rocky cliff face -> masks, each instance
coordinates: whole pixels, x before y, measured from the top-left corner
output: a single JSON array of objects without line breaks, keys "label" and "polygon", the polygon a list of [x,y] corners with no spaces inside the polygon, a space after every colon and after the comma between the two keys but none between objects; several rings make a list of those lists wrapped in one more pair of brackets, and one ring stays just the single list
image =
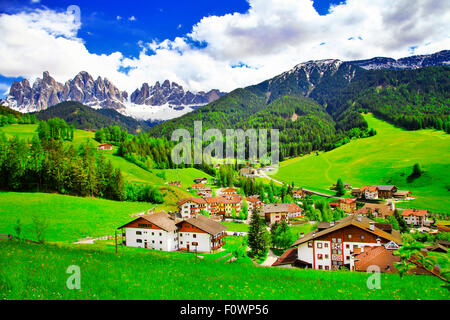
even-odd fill
[{"label": "rocky cliff face", "polygon": [[86,72],[80,72],[74,79],[67,81],[64,85],[56,81],[50,76],[48,72],[44,72],[42,79],[38,77],[31,88],[29,81],[25,79],[19,82],[14,82],[11,88],[8,96],[2,103],[16,110],[23,112],[29,112],[45,110],[49,107],[65,101],[76,101],[95,108],[110,108],[118,110],[125,107],[128,96],[126,92],[122,92],[115,87],[108,79],[99,77],[95,80]]},{"label": "rocky cliff face", "polygon": [[175,106],[188,105],[204,105],[216,100],[225,94],[217,90],[212,90],[206,93],[205,92],[193,93],[189,91],[185,92],[183,87],[174,82],[170,83],[170,80],[165,80],[162,85],[158,82],[153,86],[149,86],[149,83],[144,83],[141,88],[136,90],[131,94],[130,99],[131,102],[138,105],[142,105],[159,106],[167,104]]},{"label": "rocky cliff face", "polygon": [[[113,109],[125,114],[135,116],[136,105],[144,107],[139,114],[139,118],[146,118],[146,112],[150,115],[155,113],[154,107],[165,106],[163,111],[160,107],[158,113],[168,113],[165,118],[171,118],[172,110],[187,112],[216,100],[224,94],[218,90],[212,90],[208,92],[193,93],[184,91],[183,87],[173,82],[164,81],[162,85],[158,82],[153,86],[144,83],[141,88],[134,91],[129,102],[127,92],[121,91],[112,84],[108,79],[99,77],[95,81],[89,73],[83,71],[64,84],[59,83],[50,76],[48,72],[44,72],[42,78],[37,78],[32,87],[27,79],[18,82],[14,82],[6,99],[0,101],[4,105],[21,112],[31,112],[44,110],[61,102],[70,101],[75,101],[96,109]],[[173,117],[178,114],[174,111]]]}]

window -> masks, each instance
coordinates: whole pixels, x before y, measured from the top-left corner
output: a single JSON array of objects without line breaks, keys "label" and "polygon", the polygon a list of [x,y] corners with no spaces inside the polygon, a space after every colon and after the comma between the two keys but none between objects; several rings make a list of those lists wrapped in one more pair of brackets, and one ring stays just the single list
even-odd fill
[{"label": "window", "polygon": [[329,257],[329,255],[327,254],[325,254],[325,259],[328,259]]},{"label": "window", "polygon": [[329,270],[329,266],[325,266],[325,270]]},{"label": "window", "polygon": [[136,235],[142,235],[142,232],[140,231],[136,231]]},{"label": "window", "polygon": [[141,239],[137,239],[136,242],[138,243],[142,243],[142,240]]},{"label": "window", "polygon": [[364,239],[364,235],[361,235],[361,239]]},{"label": "window", "polygon": [[179,242],[182,244],[183,244],[183,241]]},{"label": "window", "polygon": [[160,244],[162,244],[162,241],[160,241]]},{"label": "window", "polygon": [[159,236],[162,236],[162,233],[159,233]]},{"label": "window", "polygon": [[326,248],[328,248],[328,243],[325,243],[324,246]]},{"label": "window", "polygon": [[317,243],[317,248],[321,249],[322,247],[322,243]]},{"label": "window", "polygon": [[154,232],[152,232],[152,236],[154,236]]},{"label": "window", "polygon": [[352,238],[352,235],[350,234],[348,234],[348,238]]},{"label": "window", "polygon": [[332,238],[332,242],[335,243],[336,243],[336,238]]},{"label": "window", "polygon": [[184,234],[180,233],[180,237],[184,236],[182,235]]},{"label": "window", "polygon": [[337,252],[337,250],[333,249],[332,252],[334,254],[338,253]]},{"label": "window", "polygon": [[349,260],[350,260],[350,256],[346,256],[346,259]]},{"label": "window", "polygon": [[350,247],[350,245],[348,243],[346,246],[346,249],[349,249]]},{"label": "window", "polygon": [[311,248],[313,247],[313,243],[312,242],[308,242],[308,247]]},{"label": "window", "polygon": [[358,247],[358,245],[353,245],[353,249],[359,248]]},{"label": "window", "polygon": [[322,267],[324,266],[320,265],[318,266],[319,270],[322,270],[324,268]]},{"label": "window", "polygon": [[318,260],[323,260],[323,255],[322,254],[318,254],[317,257]]},{"label": "window", "polygon": [[193,234],[193,238],[196,238],[196,234]]},{"label": "window", "polygon": [[155,242],[155,240],[152,240],[153,245]]},{"label": "window", "polygon": [[343,239],[339,238],[337,240],[338,243],[341,243],[341,240]]}]

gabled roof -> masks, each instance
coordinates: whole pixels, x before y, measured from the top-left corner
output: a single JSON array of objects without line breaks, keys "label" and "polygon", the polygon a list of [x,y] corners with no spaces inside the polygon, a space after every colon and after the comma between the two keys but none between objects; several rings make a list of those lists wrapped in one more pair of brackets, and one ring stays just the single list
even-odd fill
[{"label": "gabled roof", "polygon": [[223,189],[222,192],[223,193],[236,193],[237,191],[237,189],[231,188],[225,188],[227,189]]},{"label": "gabled roof", "polygon": [[291,248],[287,250],[272,264],[272,266],[289,265],[294,264],[297,259],[298,255],[297,250],[296,248]]},{"label": "gabled roof", "polygon": [[407,190],[399,190],[393,194],[399,196],[403,196],[407,195],[412,194],[412,192]]},{"label": "gabled roof", "polygon": [[378,190],[383,191],[393,191],[391,190],[398,188],[394,185],[375,185],[373,186],[378,188]]},{"label": "gabled roof", "polygon": [[191,198],[186,198],[181,200],[177,202],[177,205],[180,206],[188,202],[193,202],[197,204],[206,204],[206,202],[203,198],[199,198],[189,197]]},{"label": "gabled roof", "polygon": [[376,223],[373,221],[365,217],[360,217],[360,221],[358,221],[358,217],[354,215],[349,216],[340,220],[333,226],[318,232],[313,231],[307,234],[302,238],[298,239],[292,246],[293,247],[297,246],[301,244],[315,239],[327,234],[351,225],[355,226],[363,230],[376,235],[387,240],[393,241],[401,245],[402,240],[398,233],[390,234],[380,229],[375,226],[373,232],[370,228],[370,223]]},{"label": "gabled roof", "polygon": [[282,203],[280,204],[266,204],[263,206],[262,213],[264,214],[269,213],[267,214],[274,213],[292,213],[304,211],[298,205],[291,203]]},{"label": "gabled roof", "polygon": [[421,209],[405,209],[402,213],[401,215],[404,216],[419,216],[423,217],[427,215],[428,211],[429,210]]},{"label": "gabled roof", "polygon": [[394,214],[394,210],[391,209],[390,205],[385,204],[367,203],[363,206],[363,207],[357,210],[357,213],[362,214],[368,214],[370,210],[373,213],[377,212],[383,215],[390,215]]},{"label": "gabled roof", "polygon": [[184,221],[179,222],[178,224],[180,224],[184,222],[186,222],[214,236],[215,235],[224,231],[228,228],[227,227],[221,224],[202,215],[198,215],[196,216],[188,219]]},{"label": "gabled roof", "polygon": [[177,229],[175,221],[165,212],[159,212],[155,213],[141,216],[138,218],[118,228],[119,229],[121,229],[138,220],[143,219],[149,222],[166,231],[176,231]]},{"label": "gabled roof", "polygon": [[370,192],[374,192],[379,190],[377,186],[364,186],[361,188],[361,192],[362,190],[363,192],[367,190]]},{"label": "gabled roof", "polygon": [[340,202],[341,203],[349,204],[356,203],[356,199],[344,198],[342,198],[339,200]]}]

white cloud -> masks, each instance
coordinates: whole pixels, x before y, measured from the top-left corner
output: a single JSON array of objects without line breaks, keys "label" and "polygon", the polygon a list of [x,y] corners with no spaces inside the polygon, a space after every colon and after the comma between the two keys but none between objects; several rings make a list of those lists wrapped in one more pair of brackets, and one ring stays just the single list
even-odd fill
[{"label": "white cloud", "polygon": [[123,18],[121,16],[117,16],[116,19],[117,20],[121,20]]},{"label": "white cloud", "polygon": [[135,16],[132,16],[127,19],[130,21],[136,21],[137,19],[136,20]]},{"label": "white cloud", "polygon": [[[58,13],[51,10],[42,10],[12,15],[0,14],[0,74],[13,77],[22,76],[32,78],[47,70],[59,81],[65,81],[83,69],[95,76],[106,76],[120,88],[130,93],[144,82],[152,83],[166,79],[177,82],[195,91],[216,88],[227,91],[262,81],[289,69],[301,62],[312,59],[337,58],[344,60],[368,58],[379,56],[403,57],[411,54],[410,47],[415,47],[414,54],[430,53],[450,48],[450,2],[430,0],[415,1],[405,0],[348,0],[343,4],[331,7],[328,15],[321,16],[316,12],[310,0],[249,0],[250,7],[249,12],[205,17],[195,25],[189,35],[159,42],[139,43],[141,54],[135,58],[124,58],[120,51],[109,55],[98,55],[89,52],[77,34],[81,25],[66,13]],[[192,40],[207,45],[200,48],[191,45]],[[120,67],[130,69],[127,75],[117,71]]]}]

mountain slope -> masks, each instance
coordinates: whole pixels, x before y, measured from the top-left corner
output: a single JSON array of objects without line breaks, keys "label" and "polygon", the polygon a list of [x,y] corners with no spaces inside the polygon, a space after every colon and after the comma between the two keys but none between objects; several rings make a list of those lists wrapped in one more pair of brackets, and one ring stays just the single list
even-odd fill
[{"label": "mountain slope", "polygon": [[58,117],[65,120],[69,124],[73,124],[78,129],[85,129],[95,130],[100,129],[106,126],[117,125],[126,129],[129,133],[134,133],[147,130],[149,127],[145,122],[137,120],[133,118],[125,116],[112,109],[102,109],[96,110],[77,102],[70,101],[68,102],[63,102],[39,112],[35,113],[38,120],[48,120],[55,117]]}]

